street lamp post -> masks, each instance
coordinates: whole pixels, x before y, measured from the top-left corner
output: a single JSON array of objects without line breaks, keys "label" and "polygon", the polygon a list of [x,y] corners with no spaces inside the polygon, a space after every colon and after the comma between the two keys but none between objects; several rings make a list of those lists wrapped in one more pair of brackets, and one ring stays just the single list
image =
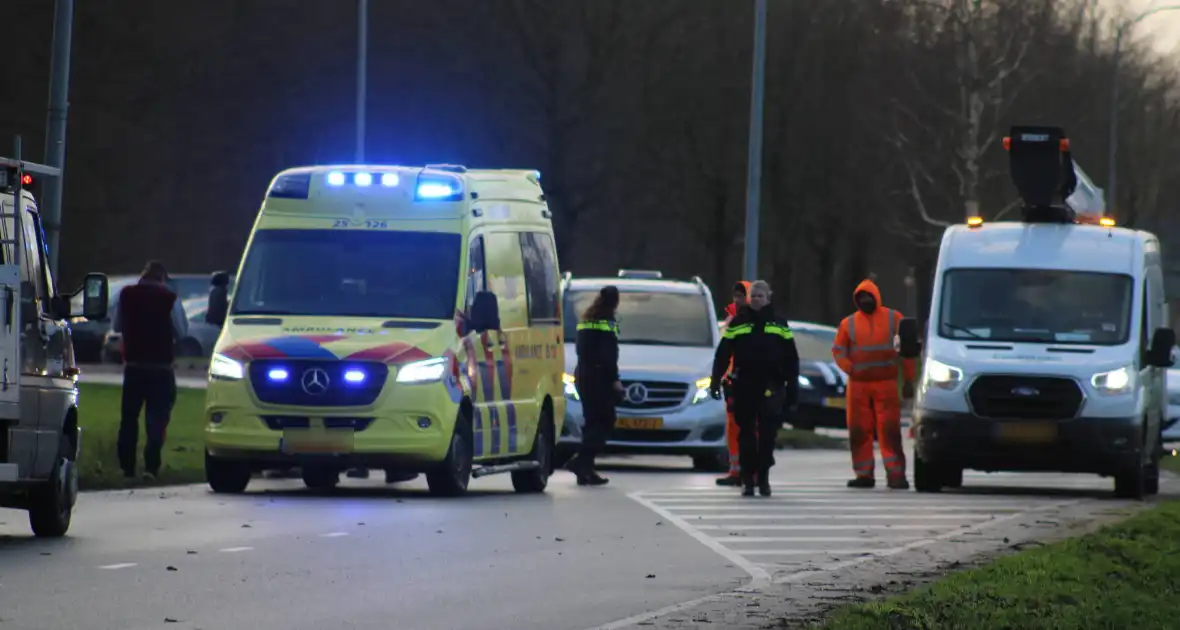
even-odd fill
[{"label": "street lamp post", "polygon": [[1109,116],[1108,164],[1106,204],[1107,212],[1113,212],[1117,199],[1117,168],[1118,126],[1119,74],[1120,70],[1123,38],[1129,29],[1147,18],[1159,13],[1176,10],[1180,10],[1180,4],[1175,4],[1151,8],[1122,23],[1116,28],[1112,70],[1110,111]]},{"label": "street lamp post", "polygon": [[368,29],[368,0],[358,0],[358,44],[357,67],[356,118],[355,164],[364,164],[365,158],[367,83]]},{"label": "street lamp post", "polygon": [[759,222],[760,218],[760,199],[763,151],[763,122],[766,44],[766,23],[767,5],[766,0],[755,0],[754,13],[754,37],[749,136],[748,141],[747,183],[744,278],[752,281],[758,278]]},{"label": "street lamp post", "polygon": [[64,174],[72,31],[74,0],[57,0],[55,7],[55,20],[53,34],[48,117],[44,159],[47,166],[60,170],[57,176],[49,178],[45,185],[41,208],[51,272],[56,275],[58,268],[62,200],[64,188]]}]

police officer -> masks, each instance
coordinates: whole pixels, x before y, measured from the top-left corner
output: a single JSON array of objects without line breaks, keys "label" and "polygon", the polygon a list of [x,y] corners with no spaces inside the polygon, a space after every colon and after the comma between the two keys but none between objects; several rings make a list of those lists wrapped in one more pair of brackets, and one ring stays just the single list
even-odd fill
[{"label": "police officer", "polygon": [[756,483],[761,496],[770,496],[769,470],[774,463],[775,438],[783,420],[782,409],[795,407],[798,394],[799,357],[792,333],[786,320],[775,315],[771,302],[771,293],[768,283],[760,280],[751,284],[746,307],[740,309],[725,331],[715,355],[710,391],[713,398],[720,401],[722,378],[733,361],[730,375],[735,419],[738,425],[743,496],[753,496]]},{"label": "police officer", "polygon": [[614,285],[603,288],[583,314],[577,328],[576,347],[578,362],[575,371],[575,383],[583,408],[583,435],[579,451],[567,468],[576,475],[578,485],[598,486],[609,482],[594,470],[595,458],[601,451],[616,422],[616,406],[624,389],[619,379],[618,360],[618,327],[615,314],[619,304],[619,291]]}]

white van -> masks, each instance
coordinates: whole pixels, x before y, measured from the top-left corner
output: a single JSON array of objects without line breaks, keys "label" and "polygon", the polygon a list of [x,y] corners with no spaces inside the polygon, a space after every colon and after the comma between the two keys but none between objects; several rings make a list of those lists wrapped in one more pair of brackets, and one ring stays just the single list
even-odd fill
[{"label": "white van", "polygon": [[[914,410],[914,475],[916,491],[929,492],[961,485],[963,469],[987,471],[1059,471],[1113,476],[1116,495],[1135,499],[1158,492],[1161,427],[1167,404],[1165,377],[1176,335],[1169,326],[1158,238],[1150,233],[1116,227],[1105,217],[1095,224],[1082,224],[1066,204],[1050,202],[1069,197],[1072,178],[1049,166],[1047,148],[1072,167],[1064,134],[1052,128],[1014,128],[1010,143],[1014,179],[1026,203],[1022,222],[986,223],[974,217],[965,225],[948,227],[941,244],[926,335],[923,367]],[[917,354],[916,325],[902,333],[903,355]]]}]

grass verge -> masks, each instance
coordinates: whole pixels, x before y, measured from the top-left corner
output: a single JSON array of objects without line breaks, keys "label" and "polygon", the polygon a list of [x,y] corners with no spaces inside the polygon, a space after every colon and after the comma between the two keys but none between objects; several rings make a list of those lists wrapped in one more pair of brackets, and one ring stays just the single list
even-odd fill
[{"label": "grass verge", "polygon": [[[79,387],[79,422],[84,430],[80,466],[80,487],[84,490],[113,489],[200,482],[204,480],[203,435],[202,415],[205,391],[197,389],[179,388],[162,457],[163,465],[159,479],[150,482],[140,479],[125,481],[118,463],[116,445],[121,413],[121,386],[81,383]],[[138,446],[139,468],[142,472],[142,452],[145,441],[141,417]]]},{"label": "grass verge", "polygon": [[1174,473],[1180,474],[1180,456],[1174,455],[1172,450],[1170,450],[1165,453],[1160,462],[1161,469],[1170,471]]},{"label": "grass verge", "polygon": [[1180,615],[1180,602],[1177,598],[1176,576],[1180,574],[1180,501],[1172,501],[1091,534],[1005,557],[979,569],[953,575],[929,586],[891,600],[854,605],[840,610],[818,627],[827,630],[915,630],[1019,628],[1023,630],[1076,630],[1087,629],[1174,628]]},{"label": "grass verge", "polygon": [[784,428],[779,431],[776,441],[776,448],[781,449],[812,450],[826,449],[833,450],[847,449],[848,445],[846,440],[810,431],[806,431],[789,428]]}]

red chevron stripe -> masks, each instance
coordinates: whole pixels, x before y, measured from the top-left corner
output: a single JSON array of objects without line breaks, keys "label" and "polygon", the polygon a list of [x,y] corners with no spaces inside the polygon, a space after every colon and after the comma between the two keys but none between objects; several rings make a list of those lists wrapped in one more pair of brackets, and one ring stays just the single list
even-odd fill
[{"label": "red chevron stripe", "polygon": [[242,362],[260,359],[285,358],[288,355],[270,346],[262,341],[244,341],[225,349],[221,353],[230,358]]},{"label": "red chevron stripe", "polygon": [[364,360],[377,361],[389,364],[398,364],[431,358],[431,355],[410,344],[402,342],[389,343],[358,351],[344,357],[345,360]]},{"label": "red chevron stripe", "polygon": [[485,362],[487,366],[490,379],[489,389],[493,392],[493,398],[498,393],[495,387],[496,373],[496,363],[492,348],[489,342],[489,334],[486,332],[480,334],[481,345],[483,349],[484,353]]}]

